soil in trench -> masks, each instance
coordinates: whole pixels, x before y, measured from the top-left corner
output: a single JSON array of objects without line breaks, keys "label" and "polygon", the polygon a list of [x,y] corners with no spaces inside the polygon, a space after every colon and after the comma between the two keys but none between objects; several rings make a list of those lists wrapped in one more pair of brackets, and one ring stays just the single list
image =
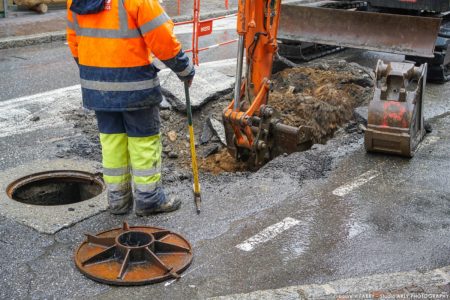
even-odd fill
[{"label": "soil in trench", "polygon": [[[321,61],[283,70],[273,76],[273,88],[269,97],[269,104],[279,112],[284,123],[288,125],[307,128],[305,132],[306,138],[311,140],[311,144],[318,143],[325,143],[339,127],[349,122],[353,117],[354,108],[368,103],[372,96],[373,90],[373,75],[371,71],[357,64],[343,61]],[[236,162],[234,158],[229,155],[225,147],[210,125],[212,120],[221,120],[222,112],[231,100],[233,94],[229,94],[211,101],[195,112],[193,116],[199,167],[201,171],[213,173],[247,171],[246,164],[242,162]],[[167,109],[161,111],[161,129],[163,148],[164,168],[168,174],[178,169],[182,178],[184,173],[189,174],[190,160],[189,138],[185,113]],[[70,147],[61,150],[59,157],[74,156],[80,156],[86,159],[101,161],[101,151],[95,118],[92,113],[81,110],[67,112],[66,118],[82,131],[84,138],[72,141]]]},{"label": "soil in trench", "polygon": [[372,96],[373,90],[373,81],[372,74],[367,70],[356,64],[336,63],[330,64],[324,63],[287,69],[275,74],[273,78],[274,84],[273,90],[269,96],[269,104],[280,112],[283,123],[295,127],[303,127],[309,129],[305,131],[309,136],[305,137],[315,143],[325,143],[338,128],[352,119],[354,108],[368,103]]}]

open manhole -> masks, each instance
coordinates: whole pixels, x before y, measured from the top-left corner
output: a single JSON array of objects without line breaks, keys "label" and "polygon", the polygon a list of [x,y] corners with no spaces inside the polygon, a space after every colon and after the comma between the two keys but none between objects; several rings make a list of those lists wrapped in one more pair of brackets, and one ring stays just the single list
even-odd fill
[{"label": "open manhole", "polygon": [[42,172],[29,175],[16,180],[7,186],[7,195],[12,199],[26,204],[51,206],[54,205],[62,205],[75,203],[91,199],[101,194],[105,189],[105,185],[100,175],[81,171],[57,171],[52,171]]}]

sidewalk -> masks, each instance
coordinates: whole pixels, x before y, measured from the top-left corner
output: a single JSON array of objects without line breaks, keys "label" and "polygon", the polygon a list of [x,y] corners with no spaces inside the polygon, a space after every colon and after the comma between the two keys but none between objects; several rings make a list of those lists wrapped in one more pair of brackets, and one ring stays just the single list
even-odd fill
[{"label": "sidewalk", "polygon": [[[40,14],[32,12],[12,12],[9,17],[0,20],[0,49],[13,48],[65,40],[66,16],[66,9],[54,9],[45,14]],[[236,13],[237,0],[229,0],[229,9],[225,10],[225,5],[223,0],[212,0],[210,1],[205,1],[201,7],[201,18],[204,19],[222,15]],[[175,23],[178,22],[190,20],[192,15],[192,1],[182,1],[180,7],[180,12],[178,15],[178,9],[177,0],[165,0],[162,4]]]}]

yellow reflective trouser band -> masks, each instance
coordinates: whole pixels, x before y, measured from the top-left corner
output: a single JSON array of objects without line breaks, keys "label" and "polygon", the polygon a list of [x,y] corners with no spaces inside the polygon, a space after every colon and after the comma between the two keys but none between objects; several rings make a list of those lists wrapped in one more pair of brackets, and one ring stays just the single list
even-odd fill
[{"label": "yellow reflective trouser band", "polygon": [[125,133],[115,134],[108,134],[100,133],[100,140],[102,148],[103,172],[103,177],[106,183],[115,185],[131,181],[131,177],[129,169],[128,144],[128,138]]},{"label": "yellow reflective trouser band", "polygon": [[160,134],[159,134],[147,137],[128,137],[128,148],[130,155],[131,163],[133,171],[133,180],[138,191],[146,192],[154,190],[159,185],[161,178],[161,154],[162,148]]}]

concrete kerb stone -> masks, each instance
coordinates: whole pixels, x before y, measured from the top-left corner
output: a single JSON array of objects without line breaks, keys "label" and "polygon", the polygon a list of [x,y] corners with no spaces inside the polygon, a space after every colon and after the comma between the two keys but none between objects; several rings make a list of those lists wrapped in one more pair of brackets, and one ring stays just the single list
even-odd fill
[{"label": "concrete kerb stone", "polygon": [[[237,299],[242,300],[265,299],[302,299],[335,299],[339,297],[343,299],[370,299],[366,297],[360,297],[361,295],[382,294],[387,293],[390,291],[404,289],[412,286],[421,288],[421,290],[428,291],[432,288],[436,288],[450,284],[450,266],[440,268],[425,272],[414,271],[383,274],[345,279],[333,281],[325,284],[316,284],[293,286],[278,289],[254,291],[250,293],[236,294],[209,298],[217,300],[232,300]],[[445,296],[446,294],[443,290],[435,289],[439,293]]]},{"label": "concrete kerb stone", "polygon": [[[9,37],[0,39],[0,50],[5,49],[22,47],[47,43],[58,41],[62,41],[66,40],[66,30],[58,31],[37,34],[22,36]],[[220,10],[212,12],[206,13],[200,15],[201,19],[208,19],[217,17],[225,15],[229,15],[237,13],[237,9],[231,9],[229,10]],[[171,19],[175,22],[181,22],[191,20],[193,16],[187,15],[181,16],[176,16]]]},{"label": "concrete kerb stone", "polygon": [[53,234],[60,230],[106,210],[108,206],[107,201],[106,192],[103,192],[99,195],[91,199],[76,203],[63,205],[44,206],[40,205],[31,205],[23,203],[10,199],[6,193],[6,189],[10,183],[18,179],[34,173],[56,170],[74,170],[95,173],[100,167],[99,163],[85,160],[76,160],[58,159],[56,160],[34,161],[12,169],[1,171],[0,182],[1,191],[0,196],[0,215],[30,227],[41,233],[49,234]]},{"label": "concrete kerb stone", "polygon": [[3,49],[23,47],[28,46],[59,41],[64,41],[66,38],[66,31],[56,31],[54,32],[43,33],[24,36],[7,37],[7,38],[0,39],[0,50]]},{"label": "concrete kerb stone", "polygon": [[[214,69],[207,65],[196,67],[196,74],[190,89],[190,93],[191,105],[194,110],[199,108],[211,100],[228,93],[232,91],[234,83],[234,78]],[[171,105],[174,108],[179,111],[185,111],[186,107],[184,85],[173,72],[161,72],[159,74],[162,91],[167,100]]]}]

